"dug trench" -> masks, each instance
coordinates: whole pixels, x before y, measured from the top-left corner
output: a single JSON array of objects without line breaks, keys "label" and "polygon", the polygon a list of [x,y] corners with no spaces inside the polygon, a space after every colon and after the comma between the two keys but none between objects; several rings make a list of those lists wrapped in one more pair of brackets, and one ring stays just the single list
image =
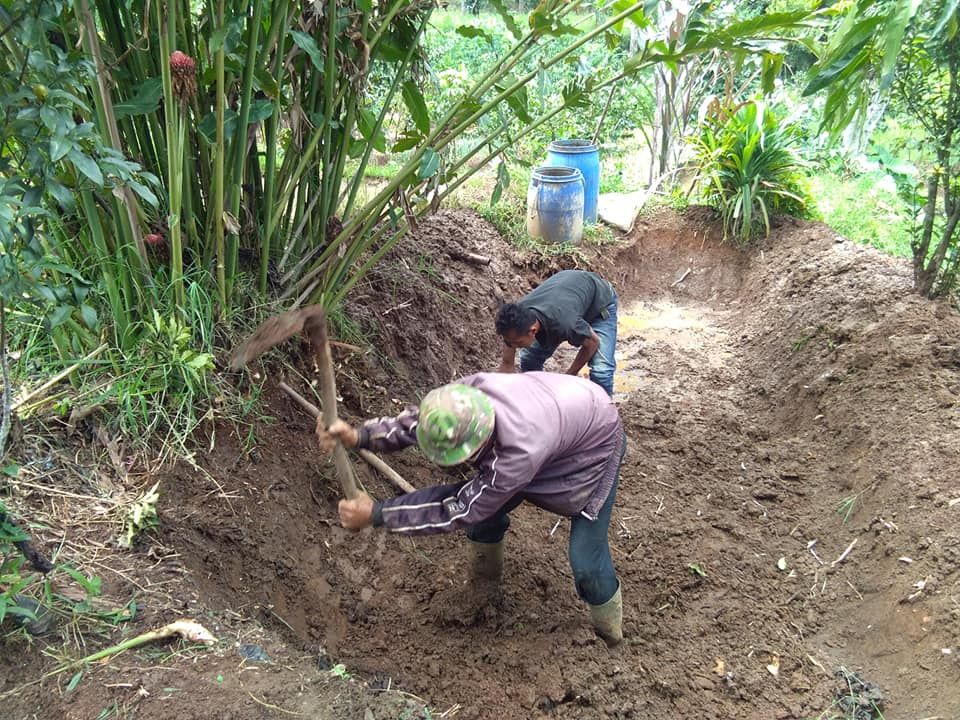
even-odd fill
[{"label": "dug trench", "polygon": [[[872,698],[887,718],[960,718],[960,585],[958,579],[960,320],[948,306],[913,296],[907,264],[845,241],[824,225],[785,221],[757,246],[743,251],[724,244],[707,210],[647,215],[616,245],[535,259],[516,251],[471,211],[445,211],[424,225],[353,293],[344,315],[371,338],[375,351],[336,350],[343,414],[350,420],[395,412],[432,387],[467,373],[496,367],[499,349],[491,321],[497,305],[528,290],[538,278],[563,267],[593,267],[613,281],[622,296],[616,398],[630,439],[609,538],[623,586],[626,643],[611,652],[596,638],[574,590],[566,556],[568,523],[531,507],[519,508],[508,536],[506,569],[499,595],[478,597],[470,583],[462,534],[416,538],[342,530],[336,518],[337,487],[331,466],[315,450],[311,418],[275,389],[275,364],[261,367],[268,415],[250,443],[223,429],[209,438],[208,451],[195,459],[205,472],[178,469],[163,478],[163,541],[178,551],[203,604],[257,618],[301,651],[342,666],[374,687],[398,687],[460,718],[824,718],[843,712],[841,667],[878,686]],[[439,481],[441,474],[411,449],[387,459],[417,487]],[[396,492],[357,461],[360,480],[377,497]],[[293,341],[287,349],[309,374],[308,353]],[[294,692],[275,688],[274,703],[294,708]],[[487,266],[464,259],[464,252],[488,256]],[[312,389],[301,377],[288,379],[306,394]]]}]

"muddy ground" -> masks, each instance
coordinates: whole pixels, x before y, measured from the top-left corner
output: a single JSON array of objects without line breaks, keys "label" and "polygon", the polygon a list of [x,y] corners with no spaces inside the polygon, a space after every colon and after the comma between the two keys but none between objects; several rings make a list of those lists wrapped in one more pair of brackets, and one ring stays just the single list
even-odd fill
[{"label": "muddy ground", "polygon": [[[478,605],[464,581],[465,548],[461,535],[410,539],[370,530],[355,536],[337,527],[332,470],[313,448],[311,420],[274,388],[280,363],[269,357],[262,370],[268,416],[249,436],[218,425],[195,457],[199,470],[183,466],[161,477],[160,533],[128,554],[106,549],[99,561],[109,599],[141,598],[138,619],[91,645],[187,614],[199,617],[223,640],[212,650],[174,644],[121,656],[64,692],[69,675],[21,688],[51,662],[38,652],[56,643],[8,638],[0,678],[13,717],[70,718],[124,717],[499,718],[738,718],[754,720],[848,717],[837,695],[840,667],[877,686],[870,694],[889,720],[960,718],[960,537],[956,522],[960,508],[960,320],[952,308],[913,296],[907,264],[845,241],[824,225],[785,221],[761,245],[742,251],[723,244],[709,212],[694,208],[681,215],[665,210],[646,217],[618,244],[571,255],[531,259],[516,252],[474,213],[453,210],[434,217],[352,295],[346,314],[371,338],[375,351],[337,351],[344,414],[353,419],[395,411],[435,385],[498,362],[491,317],[499,303],[527,291],[540,276],[568,266],[594,267],[613,280],[622,295],[616,397],[630,438],[610,538],[624,586],[626,643],[612,652],[596,639],[575,593],[566,558],[567,524],[534,508],[520,507],[509,535],[502,597]],[[438,474],[409,449],[388,460],[416,486],[438,481]],[[383,497],[395,491],[371,472],[357,466],[368,490]],[[293,342],[284,350],[309,375],[310,365],[303,348]],[[265,650],[270,663],[242,659],[240,644]],[[489,267],[457,259],[465,251],[492,257]],[[21,507],[53,502],[21,489]],[[52,543],[63,527],[37,530]],[[288,373],[290,383],[310,393],[305,380]]]}]

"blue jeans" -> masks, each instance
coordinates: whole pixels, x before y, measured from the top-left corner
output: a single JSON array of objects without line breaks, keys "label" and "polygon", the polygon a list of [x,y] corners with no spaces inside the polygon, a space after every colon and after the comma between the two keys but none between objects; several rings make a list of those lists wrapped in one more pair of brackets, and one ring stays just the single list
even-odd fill
[{"label": "blue jeans", "polygon": [[[569,540],[569,559],[578,596],[590,605],[602,605],[612,598],[620,585],[613,565],[608,542],[608,532],[619,479],[619,469],[611,490],[595,521],[591,521],[582,515],[572,516]],[[509,513],[523,502],[523,496],[515,496],[492,517],[470,527],[466,535],[475,542],[486,543],[496,543],[501,541],[510,525]]]},{"label": "blue jeans", "polygon": [[[608,395],[613,396],[613,380],[616,367],[615,352],[617,333],[617,321],[618,299],[615,293],[613,300],[605,309],[607,317],[599,317],[590,324],[599,341],[599,346],[593,357],[589,360],[590,380],[602,387]],[[536,341],[529,347],[522,349],[519,354],[520,372],[542,371],[544,364],[555,352],[558,345],[542,345]]]}]

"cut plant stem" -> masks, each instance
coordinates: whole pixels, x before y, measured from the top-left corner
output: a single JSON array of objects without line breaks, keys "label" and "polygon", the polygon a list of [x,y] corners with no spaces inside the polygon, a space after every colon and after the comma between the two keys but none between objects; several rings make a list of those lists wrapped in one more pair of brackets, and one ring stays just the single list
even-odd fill
[{"label": "cut plant stem", "polygon": [[104,343],[77,362],[48,380],[44,383],[13,403],[10,410],[15,410],[23,405],[40,393],[66,378],[85,363],[95,358],[108,348],[108,344]]},{"label": "cut plant stem", "polygon": [[150,631],[72,662],[62,665],[47,673],[43,677],[51,677],[88,664],[111,657],[119,653],[148,643],[178,635],[192,642],[210,645],[216,643],[216,638],[204,627],[191,619],[181,619],[168,624],[156,630]]}]

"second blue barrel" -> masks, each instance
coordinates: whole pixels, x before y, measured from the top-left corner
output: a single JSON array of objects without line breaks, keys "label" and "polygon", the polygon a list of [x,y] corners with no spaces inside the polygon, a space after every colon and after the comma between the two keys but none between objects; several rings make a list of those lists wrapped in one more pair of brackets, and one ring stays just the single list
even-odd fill
[{"label": "second blue barrel", "polygon": [[581,242],[583,229],[584,183],[582,174],[577,168],[541,166],[532,172],[527,198],[527,231],[531,236],[543,238],[545,242],[575,244]]},{"label": "second blue barrel", "polygon": [[584,179],[584,224],[593,226],[597,221],[597,216],[600,181],[600,168],[599,149],[595,144],[587,140],[578,139],[552,141],[548,147],[546,165],[572,167],[580,170]]}]

